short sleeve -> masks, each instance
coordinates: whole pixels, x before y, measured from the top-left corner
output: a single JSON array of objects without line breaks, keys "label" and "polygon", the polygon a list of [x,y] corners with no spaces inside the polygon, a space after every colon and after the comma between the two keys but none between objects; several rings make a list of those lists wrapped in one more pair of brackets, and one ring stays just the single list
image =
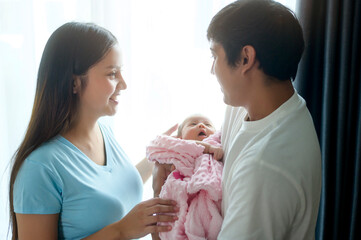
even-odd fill
[{"label": "short sleeve", "polygon": [[62,203],[61,190],[57,181],[51,171],[41,164],[27,159],[23,164],[20,169],[15,181],[14,186],[13,198],[14,210],[16,213],[29,214],[54,214],[60,212]]},{"label": "short sleeve", "polygon": [[300,206],[300,201],[299,194],[289,179],[282,173],[260,162],[253,162],[253,163],[235,167],[232,177],[230,186],[227,191],[230,200],[225,211],[224,221],[218,239],[284,239],[287,233],[288,228]]}]

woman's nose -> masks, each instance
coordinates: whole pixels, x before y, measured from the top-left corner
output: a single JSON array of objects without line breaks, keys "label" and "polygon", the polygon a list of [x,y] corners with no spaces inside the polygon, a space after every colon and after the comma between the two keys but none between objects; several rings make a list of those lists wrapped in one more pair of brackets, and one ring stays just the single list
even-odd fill
[{"label": "woman's nose", "polygon": [[127,85],[122,76],[123,75],[120,75],[120,79],[118,83],[117,88],[122,89],[120,90],[125,90],[127,87]]}]

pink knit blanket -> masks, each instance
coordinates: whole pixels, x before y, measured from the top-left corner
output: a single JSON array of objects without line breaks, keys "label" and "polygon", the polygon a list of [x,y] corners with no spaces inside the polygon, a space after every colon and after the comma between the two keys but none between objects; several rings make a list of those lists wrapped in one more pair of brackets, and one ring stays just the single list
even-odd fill
[{"label": "pink knit blanket", "polygon": [[[174,164],[175,169],[168,177],[160,192],[160,197],[177,201],[179,207],[178,220],[171,224],[173,229],[169,232],[160,233],[161,240],[185,240],[216,239],[221,228],[222,223],[221,208],[221,199],[222,195],[221,180],[223,165],[221,162],[214,160],[212,154],[203,154],[204,147],[195,143],[194,141],[180,139],[163,135],[159,135],[147,147],[146,154],[149,161],[156,161],[162,164]],[[202,141],[220,147],[220,131]]]}]

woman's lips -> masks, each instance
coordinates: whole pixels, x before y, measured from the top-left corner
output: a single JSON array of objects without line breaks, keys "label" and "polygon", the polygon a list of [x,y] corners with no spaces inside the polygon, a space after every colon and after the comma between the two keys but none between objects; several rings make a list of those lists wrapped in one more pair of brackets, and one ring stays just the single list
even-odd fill
[{"label": "woman's lips", "polygon": [[116,104],[118,104],[118,100],[113,98],[110,98],[110,101]]},{"label": "woman's lips", "polygon": [[120,92],[116,92],[118,93],[114,93],[110,98],[110,101],[116,104],[118,104],[118,99],[120,95]]}]

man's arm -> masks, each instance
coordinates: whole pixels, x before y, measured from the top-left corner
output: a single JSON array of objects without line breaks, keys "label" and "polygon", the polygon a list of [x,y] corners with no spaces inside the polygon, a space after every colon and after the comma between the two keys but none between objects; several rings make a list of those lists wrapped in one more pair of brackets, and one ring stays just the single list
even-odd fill
[{"label": "man's arm", "polygon": [[158,197],[160,193],[161,189],[165,182],[165,181],[170,173],[174,170],[174,166],[170,164],[160,164],[157,162],[155,162],[153,170],[153,185],[152,185],[154,193],[154,197]]},{"label": "man's arm", "polygon": [[[164,168],[159,169],[159,164],[156,164],[156,166],[154,169],[154,163],[149,162],[146,157],[140,162],[136,165],[136,166],[142,178],[144,184],[152,174],[153,171],[153,176],[155,180],[153,178],[153,189],[155,183],[157,190],[157,194],[153,194],[156,198],[158,196],[160,192],[160,188],[163,186],[164,182],[169,174],[171,172],[165,172],[165,174],[160,174],[164,172]],[[177,130],[178,126],[178,124],[176,124],[173,126],[165,132],[162,134],[165,135],[170,136],[173,132]],[[165,169],[171,168],[170,167],[170,166],[166,166]]]}]

